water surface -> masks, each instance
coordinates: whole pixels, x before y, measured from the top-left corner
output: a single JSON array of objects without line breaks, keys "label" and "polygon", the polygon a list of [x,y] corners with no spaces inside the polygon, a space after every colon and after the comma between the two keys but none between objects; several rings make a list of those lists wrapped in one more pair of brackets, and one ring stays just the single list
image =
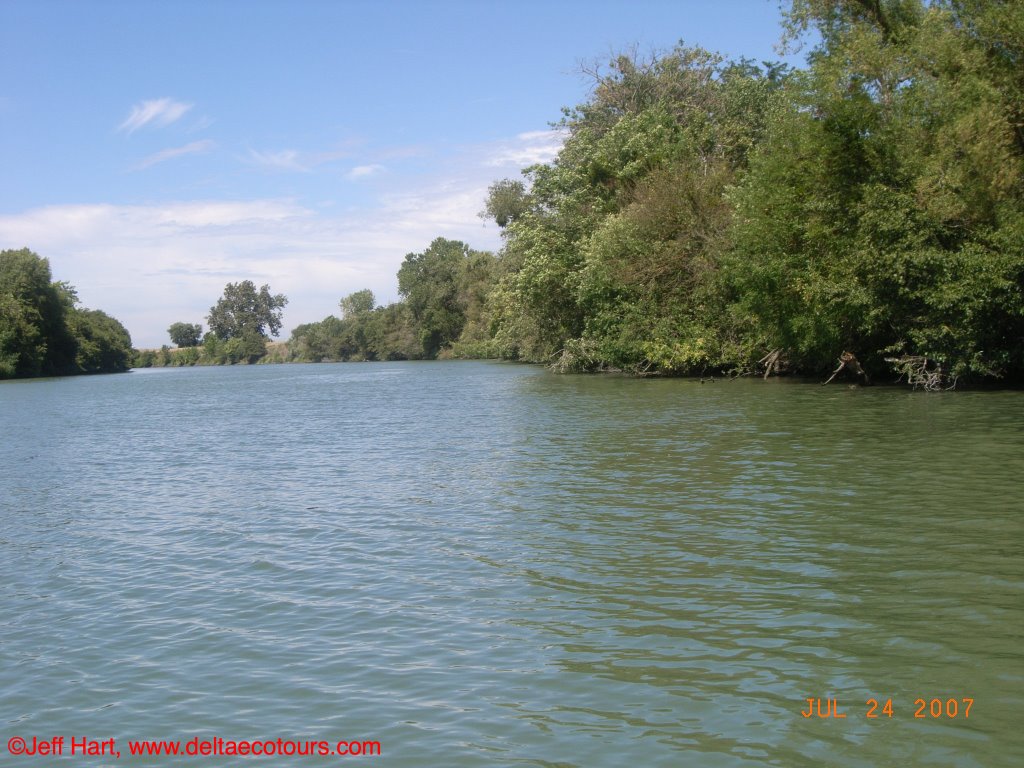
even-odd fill
[{"label": "water surface", "polygon": [[[0,393],[0,754],[11,736],[116,738],[123,758],[80,758],[87,765],[239,764],[237,758],[128,757],[128,739],[304,739],[380,741],[381,757],[254,759],[263,765],[498,766],[1006,766],[1024,765],[1024,512],[1024,393],[926,393],[753,381],[636,380],[616,377],[561,377],[527,366],[452,362],[268,366],[137,371],[125,375],[4,383]],[[960,701],[957,718],[914,718],[917,698]],[[846,719],[803,718],[807,697],[836,698]],[[893,700],[894,717],[865,718],[870,697]],[[16,765],[52,765],[46,758],[24,756]],[[962,699],[975,699],[967,720]]]}]

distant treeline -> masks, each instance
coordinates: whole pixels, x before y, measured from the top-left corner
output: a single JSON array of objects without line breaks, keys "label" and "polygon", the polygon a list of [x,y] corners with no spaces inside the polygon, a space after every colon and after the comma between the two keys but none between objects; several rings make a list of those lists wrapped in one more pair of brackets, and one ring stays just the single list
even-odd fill
[{"label": "distant treeline", "polygon": [[135,367],[233,364],[264,362],[307,362],[369,360],[412,360],[456,356],[493,356],[489,329],[484,325],[483,312],[488,295],[495,285],[499,259],[490,253],[474,251],[461,242],[437,238],[425,252],[407,255],[398,274],[399,289],[404,301],[377,307],[371,290],[361,290],[339,300],[340,318],[332,315],[321,321],[295,327],[287,344],[269,342],[266,330],[275,335],[280,326],[280,310],[287,302],[286,296],[272,296],[267,285],[258,292],[250,281],[227,285],[223,296],[207,315],[210,329],[204,336],[200,325],[177,322],[167,330],[177,348],[136,351]]},{"label": "distant treeline", "polygon": [[133,354],[130,335],[121,323],[101,311],[79,308],[77,293],[69,283],[53,281],[48,261],[27,249],[0,251],[0,379],[11,378],[118,372],[127,371]]}]

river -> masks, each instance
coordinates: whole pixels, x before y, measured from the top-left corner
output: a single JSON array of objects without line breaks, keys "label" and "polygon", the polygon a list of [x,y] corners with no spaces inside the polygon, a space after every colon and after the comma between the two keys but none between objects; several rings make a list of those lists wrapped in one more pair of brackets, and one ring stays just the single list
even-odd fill
[{"label": "river", "polygon": [[[930,393],[754,380],[708,381],[554,375],[534,366],[473,362],[295,365],[143,370],[120,375],[3,383],[0,393],[0,755],[36,738],[37,750],[10,765],[51,766],[40,747],[87,765],[238,765],[254,758],[130,756],[130,740],[262,742],[261,751],[296,751],[295,742],[317,741],[380,755],[328,758],[281,754],[255,764],[579,768],[611,766],[1017,766],[1024,760],[1024,392]],[[71,740],[104,741],[104,756],[71,754]]]}]

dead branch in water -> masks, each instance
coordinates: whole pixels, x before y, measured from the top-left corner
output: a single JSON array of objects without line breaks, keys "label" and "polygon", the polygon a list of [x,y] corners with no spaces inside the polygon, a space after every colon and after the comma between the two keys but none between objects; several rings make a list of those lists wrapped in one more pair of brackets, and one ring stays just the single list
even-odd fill
[{"label": "dead branch in water", "polygon": [[757,364],[765,364],[765,369],[763,377],[765,381],[774,372],[777,376],[785,362],[782,358],[782,349],[775,349],[759,360]]},{"label": "dead branch in water", "polygon": [[831,383],[844,368],[849,370],[856,375],[863,377],[865,384],[870,384],[870,380],[868,374],[864,371],[856,357],[852,352],[844,351],[839,358],[839,365],[832,374],[827,381],[823,382],[823,386]]}]

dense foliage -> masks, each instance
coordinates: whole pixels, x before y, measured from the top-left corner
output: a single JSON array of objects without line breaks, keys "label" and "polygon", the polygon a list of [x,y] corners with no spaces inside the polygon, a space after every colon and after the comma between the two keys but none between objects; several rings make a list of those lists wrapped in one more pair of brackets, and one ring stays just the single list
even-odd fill
[{"label": "dense foliage", "polygon": [[566,114],[561,124],[568,137],[555,163],[526,169],[530,185],[528,209],[509,220],[502,257],[503,275],[489,303],[498,350],[505,356],[533,360],[558,359],[562,368],[626,367],[675,371],[720,364],[737,356],[719,272],[730,243],[731,208],[725,191],[738,182],[781,99],[781,68],[772,66],[762,69],[748,62],[730,63],[704,50],[680,48],[667,55],[643,61],[625,55],[614,60],[608,73],[596,72],[593,99]]},{"label": "dense foliage", "polygon": [[172,344],[178,347],[194,347],[202,344],[202,326],[199,324],[195,324],[180,322],[176,322],[169,327],[168,331]]},{"label": "dense foliage", "polygon": [[730,267],[739,302],[765,345],[785,348],[793,364],[807,370],[822,370],[840,349],[854,349],[866,365],[881,369],[889,359],[899,370],[909,359],[927,359],[953,377],[1021,376],[1024,371],[1024,175],[1024,4],[952,0],[925,5],[915,0],[840,3],[803,0],[794,4],[793,28],[813,23],[823,37],[808,70],[793,77],[787,89],[787,108],[774,116],[767,139],[755,154],[750,173],[733,197],[736,211]]},{"label": "dense foliage", "polygon": [[938,370],[940,380],[1024,375],[1024,176],[1024,5],[994,0],[796,0],[788,17],[792,37],[811,26],[821,35],[805,70],[789,72],[777,65],[726,61],[706,51],[684,47],[648,60],[619,56],[605,73],[595,69],[592,98],[563,116],[566,141],[555,162],[526,169],[528,188],[509,182],[493,185],[485,211],[506,228],[498,280],[486,303],[494,350],[510,358],[552,362],[566,371],[616,367],[638,371],[752,370],[771,351],[792,370],[820,375],[848,349],[871,371]]},{"label": "dense foliage", "polygon": [[405,301],[375,308],[373,293],[367,290],[360,291],[340,300],[341,318],[330,316],[319,322],[299,326],[292,333],[289,345],[291,359],[300,361],[425,359],[451,353],[452,345],[461,338],[464,348],[489,335],[480,329],[484,303],[493,283],[496,261],[493,255],[471,249],[461,242],[437,237],[423,253],[408,253],[398,273],[399,290]]},{"label": "dense foliage", "polygon": [[408,309],[404,304],[397,303],[384,307],[375,307],[373,293],[365,289],[340,300],[342,317],[330,316],[319,322],[300,325],[293,330],[289,343],[289,355],[292,360],[306,362],[361,360],[392,360],[415,359],[422,357],[421,349],[411,325]]},{"label": "dense foliage", "polygon": [[267,331],[274,336],[278,336],[282,323],[282,311],[289,301],[283,294],[271,294],[269,286],[265,284],[257,291],[252,281],[246,280],[237,283],[227,283],[223,295],[211,309],[207,318],[210,330],[204,341],[204,354],[213,363],[255,362],[266,354]]},{"label": "dense foliage", "polygon": [[98,310],[79,308],[77,293],[65,282],[53,282],[48,260],[27,249],[0,251],[0,378],[28,377],[126,371],[131,358],[131,340],[127,330],[116,320]]}]

